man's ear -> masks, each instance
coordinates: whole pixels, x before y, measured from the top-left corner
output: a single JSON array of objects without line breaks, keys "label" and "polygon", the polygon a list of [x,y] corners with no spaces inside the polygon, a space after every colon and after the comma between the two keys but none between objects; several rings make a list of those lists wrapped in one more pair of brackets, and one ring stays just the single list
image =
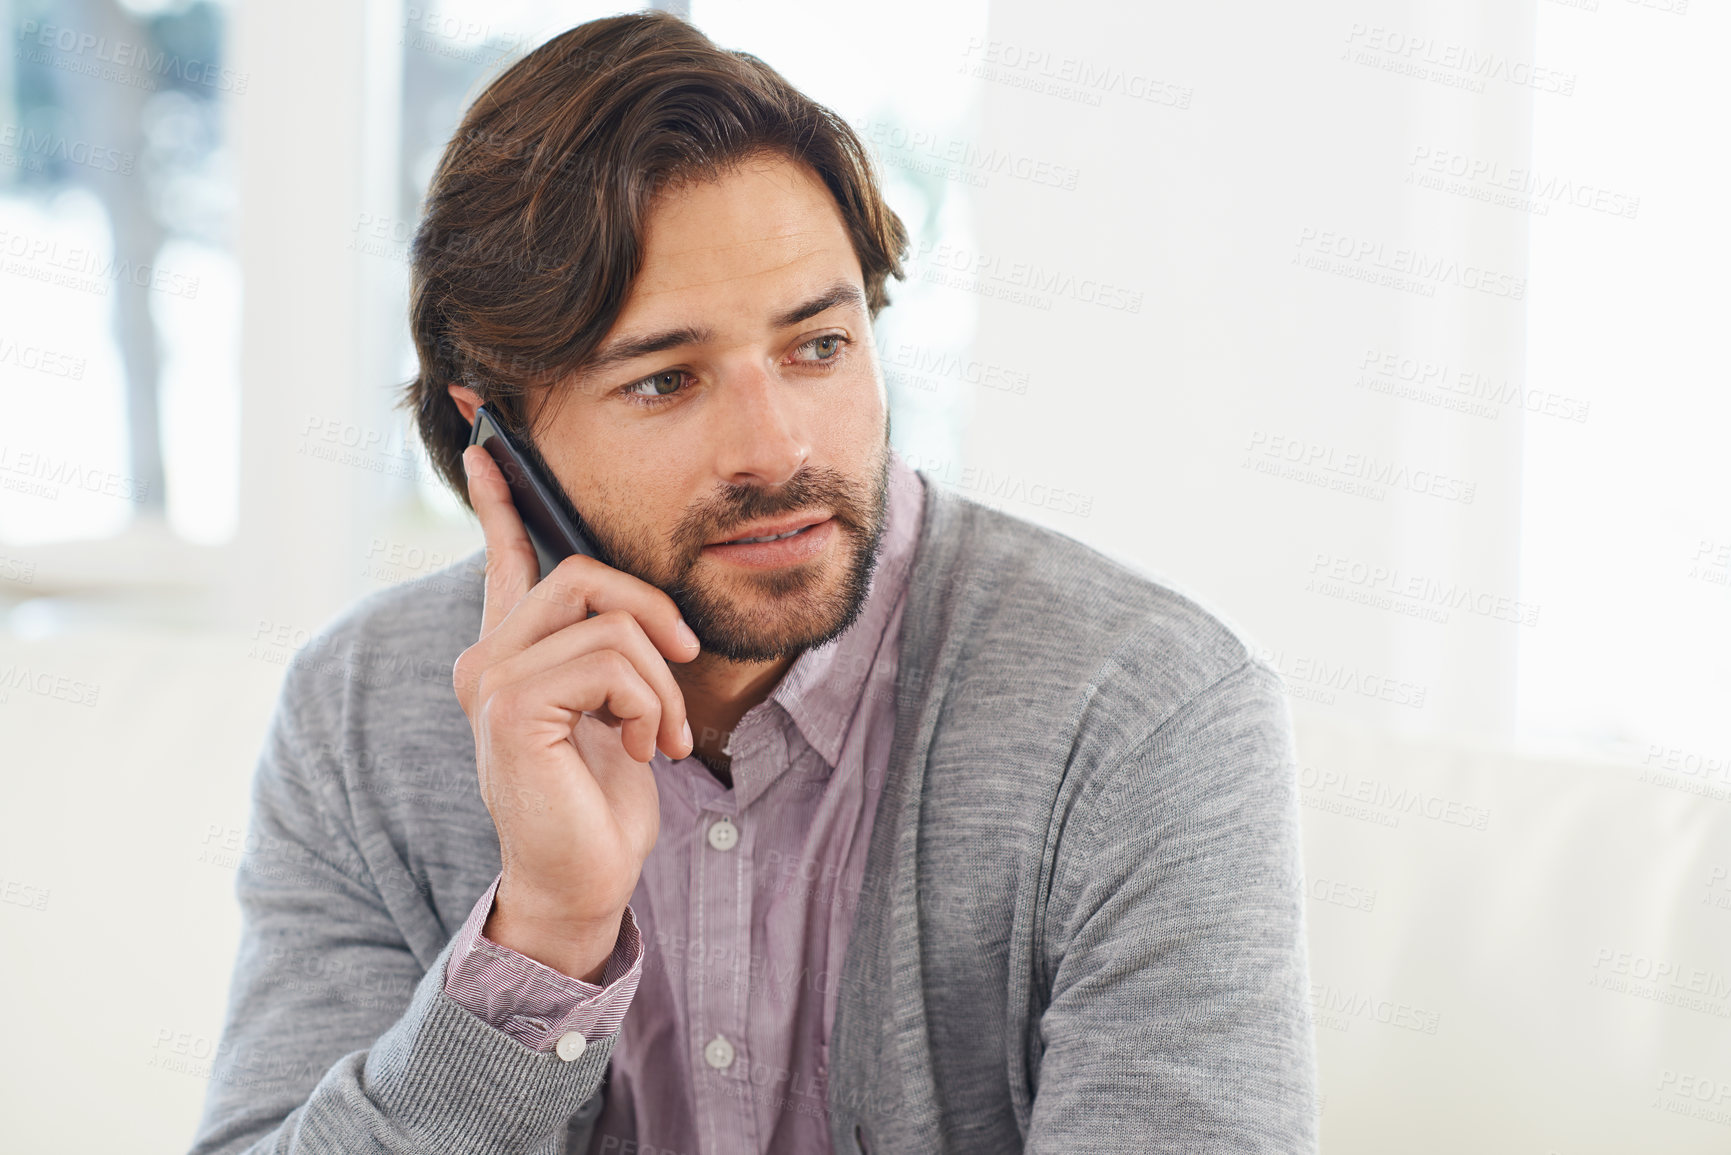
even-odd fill
[{"label": "man's ear", "polygon": [[459,384],[450,384],[447,391],[459,408],[467,422],[472,426],[475,419],[475,412],[483,402],[479,395],[470,388]]}]

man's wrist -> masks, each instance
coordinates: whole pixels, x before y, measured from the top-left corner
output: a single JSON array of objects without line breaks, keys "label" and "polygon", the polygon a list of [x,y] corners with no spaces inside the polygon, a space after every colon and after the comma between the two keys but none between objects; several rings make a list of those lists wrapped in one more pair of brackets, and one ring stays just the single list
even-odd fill
[{"label": "man's wrist", "polygon": [[494,907],[482,928],[482,936],[499,945],[517,952],[562,974],[599,985],[619,939],[623,923],[623,909],[609,922],[588,930],[576,927],[566,920],[542,919],[515,913],[496,895]]}]

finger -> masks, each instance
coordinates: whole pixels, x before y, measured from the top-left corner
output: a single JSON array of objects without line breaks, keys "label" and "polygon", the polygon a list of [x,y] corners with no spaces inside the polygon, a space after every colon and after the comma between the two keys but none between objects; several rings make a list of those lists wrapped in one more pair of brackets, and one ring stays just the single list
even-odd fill
[{"label": "finger", "polygon": [[568,742],[583,713],[604,708],[621,720],[620,739],[627,754],[640,763],[652,759],[661,706],[660,699],[624,655],[614,650],[598,650],[510,682],[493,685],[490,671],[481,702],[483,723],[492,736],[513,735],[526,737],[528,749]]},{"label": "finger", "polygon": [[489,635],[539,580],[540,568],[536,552],[513,502],[504,476],[484,446],[470,446],[462,453],[470,500],[483,530],[486,552],[486,562],[481,637]]},{"label": "finger", "polygon": [[670,596],[655,586],[585,555],[573,555],[563,560],[504,614],[487,649],[492,661],[507,653],[521,650],[554,633],[593,614],[622,611],[633,617],[656,650],[668,661],[687,662],[696,657],[701,647]]},{"label": "finger", "polygon": [[[632,759],[641,763],[648,763],[654,755],[662,708],[661,699],[637,673],[630,660],[616,650],[602,650],[584,656],[573,663],[550,670],[541,675],[557,686],[561,670],[581,669],[586,665],[595,666],[595,673],[583,675],[606,679],[605,696],[597,708],[603,707],[621,721],[620,734],[621,746]],[[578,719],[572,718],[571,729],[575,729]]]},{"label": "finger", "polygon": [[630,661],[634,670],[656,694],[662,704],[655,743],[674,760],[688,756],[692,749],[682,691],[662,655],[657,651],[634,616],[622,610],[610,610],[583,621],[573,623],[498,663],[487,675],[503,684],[524,680],[540,672],[573,661],[586,654],[605,649],[617,651]]}]

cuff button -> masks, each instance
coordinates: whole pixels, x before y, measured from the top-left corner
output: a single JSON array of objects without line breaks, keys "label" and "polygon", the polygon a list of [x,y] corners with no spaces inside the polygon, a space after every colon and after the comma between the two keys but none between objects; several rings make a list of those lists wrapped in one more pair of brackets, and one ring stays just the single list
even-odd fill
[{"label": "cuff button", "polygon": [[587,1041],[583,1034],[577,1031],[567,1031],[558,1039],[555,1050],[559,1058],[567,1062],[576,1060],[583,1054],[587,1046]]}]

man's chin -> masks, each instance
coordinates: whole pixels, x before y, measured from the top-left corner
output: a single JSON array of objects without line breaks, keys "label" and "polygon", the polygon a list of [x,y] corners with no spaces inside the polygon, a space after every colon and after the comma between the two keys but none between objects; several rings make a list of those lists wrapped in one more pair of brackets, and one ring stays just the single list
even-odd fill
[{"label": "man's chin", "polygon": [[773,570],[714,572],[724,567],[700,561],[691,575],[688,591],[675,599],[706,654],[735,661],[772,661],[793,657],[835,638],[853,624],[863,608],[865,590],[855,588],[851,556],[836,560],[819,572],[804,566]]}]

